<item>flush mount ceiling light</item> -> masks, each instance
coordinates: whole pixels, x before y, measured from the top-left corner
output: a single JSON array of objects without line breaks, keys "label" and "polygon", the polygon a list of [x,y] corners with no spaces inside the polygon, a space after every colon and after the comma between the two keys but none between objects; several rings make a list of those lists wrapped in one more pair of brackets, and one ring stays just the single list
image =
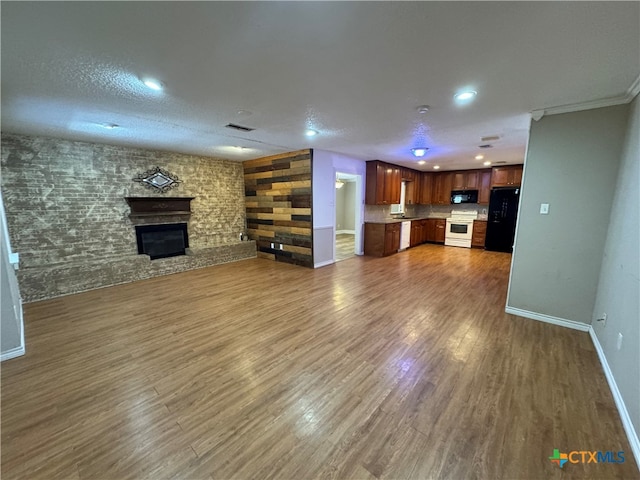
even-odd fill
[{"label": "flush mount ceiling light", "polygon": [[163,90],[163,86],[162,82],[159,81],[151,78],[144,78],[146,79],[142,79],[142,83],[150,89],[155,91],[159,91]]},{"label": "flush mount ceiling light", "polygon": [[421,160],[419,161],[418,162],[419,165],[423,165],[427,162],[425,160]]},{"label": "flush mount ceiling light", "polygon": [[312,137],[318,135],[319,132],[315,130],[311,129],[307,129],[305,132],[305,135],[308,137]]},{"label": "flush mount ceiling light", "polygon": [[454,95],[454,99],[459,102],[467,102],[472,100],[477,94],[477,92],[473,90],[465,90],[467,91],[462,91]]},{"label": "flush mount ceiling light", "polygon": [[475,158],[476,160],[480,160],[484,159],[484,155],[480,154],[476,155]]},{"label": "flush mount ceiling light", "polygon": [[487,166],[491,165],[491,162],[490,161],[486,161],[482,163],[484,164],[483,165]]},{"label": "flush mount ceiling light", "polygon": [[113,129],[119,128],[119,125],[118,125],[114,123],[103,123],[105,124],[101,124],[101,125],[103,128],[112,130]]},{"label": "flush mount ceiling light", "polygon": [[433,169],[436,170],[440,169],[440,166],[439,165],[435,165],[434,164]]},{"label": "flush mount ceiling light", "polygon": [[423,157],[426,153],[428,150],[428,148],[426,147],[417,147],[411,149],[412,154],[416,157]]},{"label": "flush mount ceiling light", "polygon": [[430,109],[429,105],[420,105],[422,106],[418,106],[417,109],[418,113],[422,114],[426,114],[429,110]]}]

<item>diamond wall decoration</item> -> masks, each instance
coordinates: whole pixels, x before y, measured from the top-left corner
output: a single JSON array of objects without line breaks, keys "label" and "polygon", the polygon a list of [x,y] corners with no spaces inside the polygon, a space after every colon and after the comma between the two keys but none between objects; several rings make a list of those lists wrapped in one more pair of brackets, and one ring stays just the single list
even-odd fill
[{"label": "diamond wall decoration", "polygon": [[164,193],[177,186],[181,183],[177,176],[159,167],[155,167],[138,175],[132,180],[139,183],[140,183],[146,187],[146,188],[158,190]]}]

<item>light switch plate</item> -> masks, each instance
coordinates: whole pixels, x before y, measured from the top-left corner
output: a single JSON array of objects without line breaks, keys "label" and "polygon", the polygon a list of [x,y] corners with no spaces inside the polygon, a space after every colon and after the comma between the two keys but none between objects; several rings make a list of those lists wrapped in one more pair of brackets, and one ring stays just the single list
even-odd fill
[{"label": "light switch plate", "polygon": [[542,203],[540,206],[540,214],[547,215],[549,212],[549,204],[545,203]]}]

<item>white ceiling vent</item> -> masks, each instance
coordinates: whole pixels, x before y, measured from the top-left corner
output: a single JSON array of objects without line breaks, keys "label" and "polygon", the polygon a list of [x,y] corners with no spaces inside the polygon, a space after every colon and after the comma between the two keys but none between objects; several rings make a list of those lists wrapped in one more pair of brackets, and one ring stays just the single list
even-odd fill
[{"label": "white ceiling vent", "polygon": [[230,128],[241,131],[245,132],[249,132],[254,130],[256,129],[244,126],[243,126],[236,124],[230,123],[226,125],[225,126],[225,127]]},{"label": "white ceiling vent", "polygon": [[493,148],[493,145],[489,144],[482,144],[484,145],[479,145],[479,149],[480,148],[484,149]]},{"label": "white ceiling vent", "polygon": [[491,142],[496,141],[500,139],[500,135],[494,135],[492,136],[487,136],[481,137],[481,141],[484,142]]}]

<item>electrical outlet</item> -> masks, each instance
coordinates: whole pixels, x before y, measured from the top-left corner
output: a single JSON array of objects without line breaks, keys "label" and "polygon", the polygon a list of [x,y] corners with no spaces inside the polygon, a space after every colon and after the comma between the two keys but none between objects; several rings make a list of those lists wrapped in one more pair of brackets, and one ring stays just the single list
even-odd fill
[{"label": "electrical outlet", "polygon": [[549,214],[549,204],[546,203],[542,203],[540,206],[540,214],[546,215]]},{"label": "electrical outlet", "polygon": [[620,332],[618,334],[616,347],[618,351],[619,350],[620,350],[622,346],[623,336]]}]

